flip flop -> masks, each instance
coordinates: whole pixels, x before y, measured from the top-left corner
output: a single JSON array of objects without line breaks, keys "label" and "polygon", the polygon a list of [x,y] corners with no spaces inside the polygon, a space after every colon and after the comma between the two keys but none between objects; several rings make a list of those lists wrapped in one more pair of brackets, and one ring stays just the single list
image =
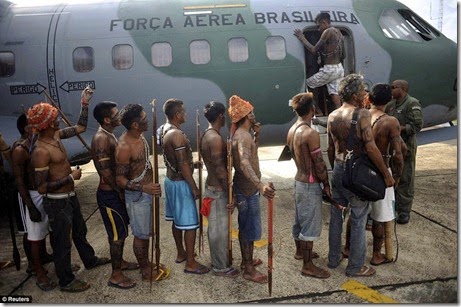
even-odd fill
[{"label": "flip flop", "polygon": [[253,276],[245,274],[243,276],[244,279],[258,283],[263,284],[269,283],[268,282],[268,277],[264,274],[257,271],[255,276]]},{"label": "flip flop", "polygon": [[43,283],[38,283],[40,282],[36,281],[36,285],[43,291],[50,291],[54,289],[57,285],[53,280],[49,279],[48,281]]},{"label": "flip flop", "polygon": [[[112,282],[109,280],[107,284],[107,286],[116,288],[121,289],[128,289],[132,288],[136,286],[136,282],[130,279],[126,279],[116,283]],[[122,285],[127,283],[128,283],[129,283],[128,285],[124,286]]]},{"label": "flip flop", "polygon": [[209,268],[203,265],[200,265],[198,268],[193,271],[192,271],[185,269],[184,268],[184,273],[191,274],[196,274],[200,275],[208,273],[210,270]]},{"label": "flip flop", "polygon": [[378,266],[383,264],[392,263],[393,261],[386,258],[385,257],[384,261],[383,261],[379,263],[372,263],[370,260],[370,264],[374,266]]},{"label": "flip flop", "polygon": [[350,277],[369,277],[373,276],[376,272],[373,268],[365,265],[360,269],[360,271],[354,274],[350,274],[346,273],[347,276]]},{"label": "flip flop", "polygon": [[[255,267],[262,264],[263,262],[260,258],[256,258],[254,259],[253,260],[253,266]],[[245,265],[243,264],[241,264],[240,267],[241,270],[244,270],[245,269]]]},{"label": "flip flop", "polygon": [[72,282],[65,286],[61,287],[60,288],[61,291],[68,292],[73,292],[73,293],[77,292],[81,292],[86,290],[90,288],[90,284],[84,281],[78,280],[79,279],[74,279]]},{"label": "flip flop", "polygon": [[222,277],[229,277],[234,278],[238,276],[239,276],[240,272],[238,269],[233,268],[229,268],[227,271],[221,272],[214,272],[214,275]]},{"label": "flip flop", "polygon": [[[181,260],[176,259],[175,262],[175,263],[179,264],[182,263],[187,260],[187,257]],[[194,258],[197,257],[197,253],[194,253]]]}]

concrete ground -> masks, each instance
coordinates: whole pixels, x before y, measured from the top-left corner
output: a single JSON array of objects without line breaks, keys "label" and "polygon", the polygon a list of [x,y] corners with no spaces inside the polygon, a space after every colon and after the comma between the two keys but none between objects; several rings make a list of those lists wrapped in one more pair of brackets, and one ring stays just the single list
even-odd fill
[{"label": "concrete ground", "polygon": [[[26,275],[27,260],[22,248],[22,235],[16,235],[22,260],[20,272],[13,267],[0,270],[0,295],[29,296],[33,303],[61,304],[69,303],[231,303],[259,302],[264,303],[358,303],[381,302],[414,303],[458,303],[458,276],[457,139],[419,146],[417,157],[416,182],[416,193],[410,222],[406,225],[397,225],[398,249],[398,262],[376,267],[377,275],[366,278],[348,278],[345,274],[347,260],[343,260],[339,267],[330,271],[331,278],[322,280],[305,277],[299,273],[303,262],[293,259],[294,243],[290,233],[293,216],[293,199],[292,190],[295,167],[293,161],[276,162],[283,147],[273,147],[259,148],[263,181],[273,181],[277,191],[274,216],[274,264],[272,297],[268,293],[268,286],[247,281],[240,276],[234,279],[214,276],[213,274],[199,275],[183,274],[184,264],[175,264],[175,248],[170,224],[163,220],[164,213],[163,196],[161,200],[161,262],[173,270],[170,278],[160,282],[154,282],[151,290],[149,282],[142,282],[138,271],[130,271],[125,274],[137,281],[137,286],[129,290],[119,290],[106,286],[111,270],[110,264],[90,270],[85,270],[76,250],[72,250],[72,262],[80,264],[82,268],[76,273],[77,277],[90,282],[91,288],[85,292],[72,294],[62,292],[57,288],[49,292],[43,292],[35,284],[35,277]],[[83,174],[76,187],[88,228],[88,240],[99,256],[110,256],[107,238],[96,203],[95,194],[98,178],[92,163],[82,166]],[[313,262],[326,269],[328,245],[329,205],[323,204],[323,227],[321,239],[314,244],[314,249],[321,256]],[[267,270],[267,201],[261,199],[263,235],[260,247],[255,248],[255,256],[263,259],[264,264],[258,268],[263,271]],[[0,232],[0,261],[12,260],[12,249],[7,220],[2,218]],[[210,265],[209,249],[204,226],[205,251],[197,257],[200,262]],[[234,265],[239,265],[241,260],[238,240],[234,237],[233,244]],[[124,256],[126,260],[135,261],[131,246],[133,237],[127,239]],[[368,264],[372,249],[372,235],[367,231],[368,246],[366,264]],[[53,263],[46,265],[50,277],[57,281]],[[161,156],[160,180],[163,184],[165,173]],[[237,221],[234,213],[232,226],[237,230]],[[394,250],[397,243],[394,238]]]}]

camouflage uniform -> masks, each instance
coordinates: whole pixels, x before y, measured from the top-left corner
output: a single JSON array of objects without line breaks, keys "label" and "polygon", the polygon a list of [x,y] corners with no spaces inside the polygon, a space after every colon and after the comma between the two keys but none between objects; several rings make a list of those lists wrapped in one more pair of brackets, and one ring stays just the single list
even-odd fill
[{"label": "camouflage uniform", "polygon": [[401,126],[406,126],[405,130],[401,132],[401,136],[405,143],[408,149],[404,161],[404,166],[400,181],[396,190],[396,209],[398,214],[405,213],[409,216],[411,211],[414,195],[415,164],[417,148],[416,133],[421,130],[423,123],[422,109],[419,101],[407,94],[400,103],[395,100],[393,100],[387,104],[385,111],[388,114],[397,118]]}]

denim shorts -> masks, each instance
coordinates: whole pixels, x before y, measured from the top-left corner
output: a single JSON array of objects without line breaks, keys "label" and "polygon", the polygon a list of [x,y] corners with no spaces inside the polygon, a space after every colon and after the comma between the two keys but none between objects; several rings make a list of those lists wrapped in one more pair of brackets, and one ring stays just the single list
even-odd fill
[{"label": "denim shorts", "polygon": [[125,198],[126,206],[133,235],[137,238],[145,240],[149,239],[152,235],[152,195],[143,192],[135,191],[125,190]]},{"label": "denim shorts", "polygon": [[245,241],[250,242],[260,240],[262,231],[261,228],[261,223],[260,196],[258,191],[254,194],[250,196],[245,196],[244,194],[240,193],[237,187],[234,187],[234,190],[236,201],[240,204],[238,208],[238,219],[239,231],[241,238]]},{"label": "denim shorts", "polygon": [[319,240],[322,228],[322,188],[320,187],[320,183],[306,183],[298,181],[295,181],[295,217],[293,227],[293,238],[297,240],[310,241]]}]

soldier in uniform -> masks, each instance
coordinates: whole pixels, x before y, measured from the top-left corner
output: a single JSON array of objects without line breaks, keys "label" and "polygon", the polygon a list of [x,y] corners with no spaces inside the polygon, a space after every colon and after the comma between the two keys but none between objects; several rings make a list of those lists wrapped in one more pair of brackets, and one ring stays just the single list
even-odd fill
[{"label": "soldier in uniform", "polygon": [[409,222],[414,195],[414,187],[415,167],[417,147],[416,135],[421,129],[423,125],[423,120],[421,104],[416,98],[412,97],[408,94],[409,90],[408,82],[404,80],[394,80],[391,86],[393,99],[386,107],[385,112],[397,118],[400,124],[401,136],[407,147],[407,153],[404,160],[404,168],[396,191],[396,210],[398,215],[397,219],[397,223],[401,224],[405,224]]}]

